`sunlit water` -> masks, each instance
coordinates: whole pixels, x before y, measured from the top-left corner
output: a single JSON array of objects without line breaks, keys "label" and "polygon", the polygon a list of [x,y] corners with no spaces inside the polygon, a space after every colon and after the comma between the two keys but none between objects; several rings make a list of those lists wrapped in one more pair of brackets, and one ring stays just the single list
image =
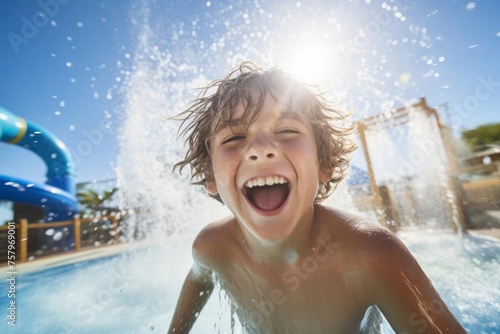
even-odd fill
[{"label": "sunlit water", "polygon": [[388,126],[382,122],[372,126],[366,131],[367,143],[374,169],[375,176],[378,185],[384,185],[388,187],[393,205],[402,227],[411,226],[426,226],[436,228],[449,228],[457,222],[449,217],[454,215],[447,205],[447,201],[453,197],[447,177],[449,164],[444,147],[444,143],[435,117],[426,114],[424,110],[418,107],[408,106],[407,123],[396,126]]},{"label": "sunlit water", "polygon": [[[190,248],[192,240],[191,236],[174,236],[159,241],[155,245],[130,250],[120,255],[72,264],[24,275],[20,274],[18,278],[18,322],[15,333],[165,333],[169,325],[181,286],[191,264]],[[451,310],[469,333],[500,333],[499,312],[500,288],[498,281],[500,270],[499,258],[500,242],[471,236],[461,239],[451,234],[420,231],[401,235]],[[192,333],[230,333],[230,314],[227,300],[219,290],[215,290],[196,323]],[[0,325],[0,332],[7,333],[9,328],[5,320]],[[5,292],[0,299],[1,305],[7,305]],[[234,333],[240,333],[242,328],[236,328]]]}]

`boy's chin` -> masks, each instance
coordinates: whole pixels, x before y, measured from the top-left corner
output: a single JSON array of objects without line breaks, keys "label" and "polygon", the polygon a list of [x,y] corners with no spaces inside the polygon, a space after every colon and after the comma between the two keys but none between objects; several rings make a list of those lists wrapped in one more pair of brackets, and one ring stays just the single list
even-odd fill
[{"label": "boy's chin", "polygon": [[265,219],[265,221],[255,222],[251,229],[254,236],[262,241],[269,242],[277,242],[282,241],[289,237],[293,232],[295,230],[295,226],[290,226],[290,219],[275,221]]}]

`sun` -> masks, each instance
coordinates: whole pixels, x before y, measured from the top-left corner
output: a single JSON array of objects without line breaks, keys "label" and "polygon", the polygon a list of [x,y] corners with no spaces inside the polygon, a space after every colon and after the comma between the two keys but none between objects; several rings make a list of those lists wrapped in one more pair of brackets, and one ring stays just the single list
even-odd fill
[{"label": "sun", "polygon": [[300,79],[309,84],[319,84],[329,79],[328,77],[332,72],[332,68],[335,64],[335,58],[333,55],[332,48],[326,43],[318,41],[295,45],[292,50],[283,58],[282,62],[288,71]]}]

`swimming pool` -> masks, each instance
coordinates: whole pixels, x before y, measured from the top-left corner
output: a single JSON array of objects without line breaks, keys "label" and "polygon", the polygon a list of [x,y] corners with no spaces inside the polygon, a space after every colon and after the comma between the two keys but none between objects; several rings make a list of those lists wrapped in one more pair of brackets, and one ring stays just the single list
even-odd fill
[{"label": "swimming pool", "polygon": [[[25,274],[19,273],[17,285],[17,326],[11,329],[5,317],[0,325],[1,333],[166,333],[184,277],[191,265],[190,248],[192,236],[174,236],[167,239],[157,241],[150,246],[127,250],[118,255],[63,265],[51,269]],[[461,239],[452,234],[421,231],[400,233],[401,237],[417,258],[454,314],[469,333],[500,333],[500,310],[498,302],[500,298],[500,289],[498,285],[500,242],[470,235]],[[230,333],[230,313],[223,292],[215,291],[195,324],[192,333]],[[7,298],[4,287],[0,303],[6,306]]]}]

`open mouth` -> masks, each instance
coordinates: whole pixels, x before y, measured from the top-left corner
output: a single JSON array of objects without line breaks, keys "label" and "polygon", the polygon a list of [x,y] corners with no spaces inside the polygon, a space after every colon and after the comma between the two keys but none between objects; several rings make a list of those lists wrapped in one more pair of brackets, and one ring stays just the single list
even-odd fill
[{"label": "open mouth", "polygon": [[259,177],[249,180],[245,185],[243,192],[251,204],[256,208],[263,211],[272,211],[280,209],[286,201],[290,192],[289,182],[284,177],[278,176],[268,176],[266,177]]}]

